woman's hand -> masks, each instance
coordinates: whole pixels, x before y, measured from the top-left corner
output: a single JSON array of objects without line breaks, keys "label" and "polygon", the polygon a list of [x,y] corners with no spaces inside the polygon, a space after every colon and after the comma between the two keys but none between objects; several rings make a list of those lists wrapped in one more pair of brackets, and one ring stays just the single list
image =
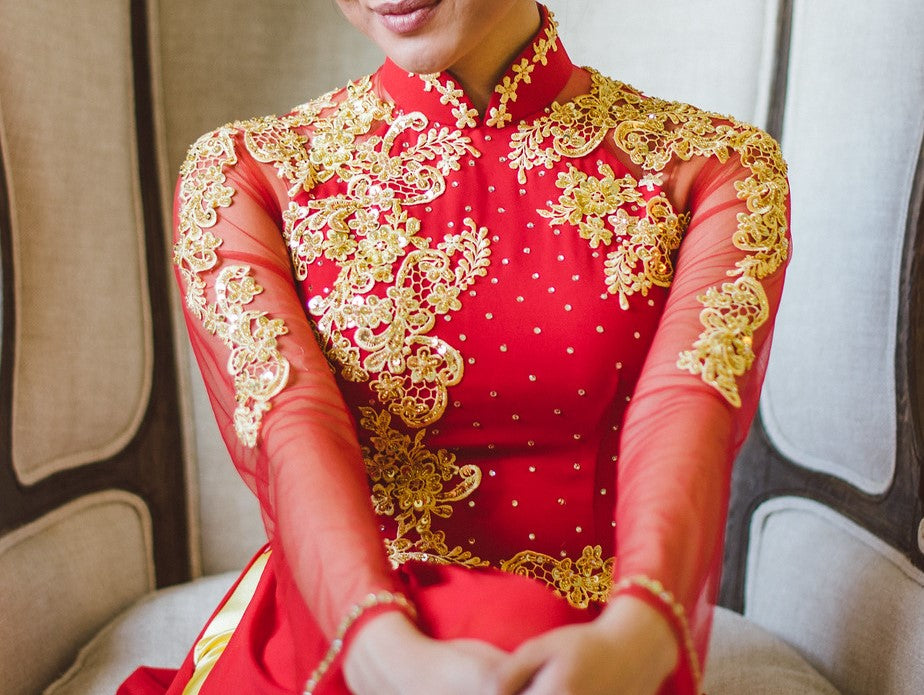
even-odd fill
[{"label": "woman's hand", "polygon": [[678,657],[677,643],[671,627],[663,616],[641,600],[630,597],[617,597],[595,621],[556,629],[524,643],[502,667],[499,688],[496,692],[507,695],[655,695],[665,679],[675,668]]},{"label": "woman's hand", "polygon": [[371,620],[356,634],[344,660],[344,675],[351,692],[360,695],[478,695],[498,692],[500,664],[511,655],[491,645],[477,640],[438,641],[423,635],[402,612],[387,612]]}]

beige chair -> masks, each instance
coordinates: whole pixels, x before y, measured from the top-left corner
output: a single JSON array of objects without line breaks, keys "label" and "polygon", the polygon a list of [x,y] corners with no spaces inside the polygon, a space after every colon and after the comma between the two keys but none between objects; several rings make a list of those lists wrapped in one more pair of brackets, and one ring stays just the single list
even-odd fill
[{"label": "beige chair", "polygon": [[[285,109],[376,66],[379,56],[343,24],[327,1],[159,0],[61,2],[0,0],[0,312],[0,690],[11,695],[110,693],[139,664],[177,666],[215,603],[263,539],[256,505],[234,472],[218,438],[178,317],[167,243],[173,178],[189,141],[226,120]],[[645,89],[753,120],[781,137],[793,181],[795,246],[761,412],[736,471],[722,602],[718,610],[706,685],[710,695],[844,692],[851,695],[909,695],[924,692],[924,553],[917,531],[924,512],[921,445],[924,440],[924,305],[922,199],[924,195],[924,5],[918,0],[847,4],[833,0],[663,0],[659,18],[638,2],[553,1],[571,57]]]}]

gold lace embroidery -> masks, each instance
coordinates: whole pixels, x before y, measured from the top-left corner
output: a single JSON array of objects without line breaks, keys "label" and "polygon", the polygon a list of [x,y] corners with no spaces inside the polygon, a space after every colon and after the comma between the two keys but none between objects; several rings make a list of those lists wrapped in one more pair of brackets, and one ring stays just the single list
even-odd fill
[{"label": "gold lace embroidery", "polygon": [[[495,92],[500,95],[497,106],[490,108],[485,121],[486,126],[501,128],[513,120],[508,108],[509,103],[516,100],[518,90],[521,84],[529,84],[537,65],[547,65],[549,51],[558,51],[558,38],[557,23],[550,11],[548,26],[534,42],[531,47],[532,56],[523,58],[509,69],[513,76],[505,75],[501,83],[495,86]],[[452,113],[457,119],[456,128],[476,127],[478,112],[463,101],[464,91],[448,80],[441,81],[439,73],[419,75],[427,92],[435,89],[440,95],[440,103],[452,105]]]},{"label": "gold lace embroidery", "polygon": [[439,73],[419,75],[425,84],[424,89],[428,92],[434,89],[441,95],[440,100],[441,104],[452,104],[452,113],[457,119],[456,128],[474,127],[477,125],[478,111],[466,105],[461,99],[464,95],[464,91],[448,82],[440,82]]},{"label": "gold lace embroidery", "polygon": [[526,184],[529,170],[541,166],[549,170],[564,157],[571,158],[584,157],[600,145],[608,132],[618,124],[611,110],[611,105],[618,93],[612,82],[596,73],[592,73],[592,91],[563,104],[555,102],[547,109],[547,113],[533,121],[520,123],[517,130],[511,137],[511,147],[507,165],[518,172],[518,179],[521,184]]},{"label": "gold lace embroidery", "polygon": [[[679,354],[678,364],[718,390],[734,407],[741,404],[736,379],[745,373],[753,361],[753,334],[770,316],[766,295],[754,289],[761,279],[776,271],[787,259],[789,249],[785,202],[788,191],[785,166],[777,143],[763,131],[729,118],[675,102],[646,98],[635,89],[592,72],[592,90],[565,104],[553,104],[542,118],[520,125],[511,139],[509,166],[518,171],[518,179],[525,184],[528,172],[539,165],[550,169],[563,157],[584,157],[601,144],[609,132],[615,145],[628,154],[632,162],[646,170],[645,185],[657,185],[655,177],[673,159],[688,160],[696,156],[715,157],[723,163],[735,153],[750,175],[735,184],[739,199],[746,201],[748,212],[740,214],[731,242],[745,254],[727,274],[736,280],[711,289],[699,298],[704,307],[701,318],[704,329],[692,349]],[[621,304],[625,307],[626,288],[644,292],[651,285],[669,281],[671,270],[666,261],[676,238],[670,234],[658,236],[658,244],[629,244],[630,248],[607,261],[608,286],[620,293]],[[633,270],[645,257],[636,250],[654,249],[642,276]],[[650,231],[642,233],[637,241],[654,239]],[[664,218],[669,208],[662,207],[655,213]],[[751,301],[760,304],[755,311]]]},{"label": "gold lace embroidery", "polygon": [[637,187],[637,181],[630,175],[617,179],[611,167],[601,161],[598,165],[599,178],[583,172],[569,164],[568,171],[558,174],[556,185],[564,191],[558,202],[550,206],[548,210],[538,210],[540,215],[549,219],[552,226],[570,224],[577,227],[581,238],[589,241],[592,248],[597,248],[601,243],[606,246],[612,242],[613,230],[605,226],[605,219],[627,203],[644,203],[644,199]]},{"label": "gold lace embroidery", "polygon": [[699,317],[706,329],[693,346],[693,350],[682,353],[677,365],[695,374],[700,373],[705,382],[713,385],[735,405],[740,405],[735,377],[745,373],[751,366],[755,357],[752,349],[753,331],[768,319],[769,303],[763,288],[758,280],[748,275],[743,275],[733,282],[723,283],[721,288],[711,287],[697,299],[705,306]]},{"label": "gold lace embroidery", "polygon": [[606,603],[611,588],[614,558],[603,559],[601,546],[585,546],[580,557],[575,562],[569,558],[557,559],[545,554],[527,550],[519,553],[500,564],[500,569],[507,572],[533,578],[543,582],[558,595],[564,597],[573,607],[586,608],[593,602]]},{"label": "gold lace embroidery", "polygon": [[255,447],[263,414],[271,407],[270,400],[283,389],[288,379],[289,363],[278,351],[276,338],[288,332],[281,320],[269,318],[265,312],[245,309],[262,290],[246,265],[229,265],[222,268],[215,282],[215,301],[211,304],[206,295],[206,283],[202,275],[218,266],[217,250],[223,241],[207,229],[216,225],[218,208],[230,206],[235,190],[225,184],[224,169],[238,161],[233,140],[238,128],[229,125],[203,136],[190,149],[180,171],[181,177],[178,194],[178,221],[177,240],[174,246],[174,263],[178,268],[186,290],[185,299],[190,314],[201,321],[205,330],[219,338],[231,352],[227,367],[234,380],[236,407],[233,418],[236,435],[245,446]]},{"label": "gold lace embroidery", "polygon": [[[611,167],[601,161],[598,165],[599,177],[589,175],[568,164],[568,171],[559,174],[556,184],[564,193],[546,210],[538,210],[540,215],[549,219],[552,226],[571,225],[577,227],[579,234],[593,248],[612,245],[615,235],[619,240],[618,246],[608,254],[604,265],[607,289],[612,294],[618,294],[621,307],[628,310],[628,297],[638,291],[645,297],[652,286],[668,287],[673,277],[672,253],[679,245],[689,217],[676,215],[668,200],[660,195],[646,201],[640,189],[644,184],[630,175],[617,178]],[[636,210],[641,207],[646,212],[642,218],[625,210],[630,205]]]},{"label": "gold lace embroidery", "polygon": [[608,254],[604,265],[607,288],[611,294],[618,294],[621,308],[629,309],[628,297],[637,292],[645,297],[653,286],[670,287],[674,272],[672,254],[679,247],[689,220],[689,215],[677,215],[666,197],[659,195],[648,200],[645,206],[645,217],[641,218],[628,214],[622,208],[610,219],[616,234],[622,238],[617,249]]},{"label": "gold lace embroidery", "polygon": [[434,531],[432,527],[434,517],[449,518],[452,513],[452,503],[467,499],[481,483],[481,470],[475,465],[458,466],[454,455],[443,448],[433,452],[425,446],[426,429],[417,430],[413,437],[395,430],[391,425],[391,414],[368,407],[360,407],[360,425],[370,433],[370,447],[362,447],[368,478],[372,483],[372,501],[376,513],[394,518],[397,523],[396,537],[385,541],[389,556],[396,565],[412,559],[433,562],[458,564],[470,566],[483,566],[488,564],[460,547],[448,548],[444,531]]},{"label": "gold lace embroidery", "polygon": [[[431,334],[438,316],[460,309],[462,293],[487,272],[490,248],[488,231],[468,218],[436,244],[419,234],[421,221],[408,213],[407,206],[429,203],[445,192],[447,175],[459,169],[462,156],[479,157],[470,140],[455,129],[431,126],[421,113],[400,114],[375,96],[368,78],[348,86],[341,95],[327,95],[280,119],[261,119],[248,123],[244,140],[255,160],[273,164],[293,196],[305,190],[310,196],[302,202],[292,200],[282,214],[283,232],[297,280],[306,280],[311,265],[322,256],[338,264],[340,270],[329,295],[311,297],[308,305],[321,346],[331,363],[350,381],[367,382],[387,411],[361,408],[361,426],[369,432],[372,446],[364,448],[376,512],[395,517],[399,532],[387,545],[396,563],[413,558],[472,565],[486,564],[460,547],[448,548],[444,532],[432,529],[434,518],[448,518],[454,503],[469,496],[481,481],[481,472],[476,466],[455,466],[455,457],[444,450],[430,452],[425,446],[426,429],[420,429],[413,438],[391,427],[392,414],[409,426],[422,428],[439,418],[446,408],[448,387],[460,382],[465,364],[459,350]],[[340,193],[311,198],[316,185],[337,178],[344,186]],[[410,134],[411,138],[399,148],[395,142]],[[383,284],[383,293],[372,293]]]},{"label": "gold lace embroidery", "polygon": [[[369,98],[369,86],[355,89],[338,108],[353,114],[353,130],[337,128],[325,140],[326,154],[312,151],[311,178],[324,181],[334,174],[347,184],[345,193],[307,201],[303,206],[292,201],[283,215],[284,232],[297,279],[306,280],[309,266],[321,256],[337,262],[341,269],[330,294],[311,298],[309,305],[325,353],[348,381],[368,382],[380,401],[409,425],[421,428],[437,420],[446,409],[448,388],[461,380],[465,364],[458,350],[441,339],[430,336],[437,316],[461,309],[460,295],[487,272],[491,247],[488,232],[466,217],[458,234],[449,234],[433,249],[429,239],[419,236],[420,221],[407,213],[406,206],[429,203],[445,192],[447,175],[458,169],[462,155],[479,156],[467,137],[448,128],[429,127],[421,113],[394,115]],[[314,128],[326,134],[341,117],[316,118]],[[389,125],[385,134],[358,138],[378,120]],[[393,145],[407,131],[419,133],[416,142],[400,149]],[[387,284],[384,296],[370,294],[378,283]]]},{"label": "gold lace embroidery", "polygon": [[497,107],[491,107],[486,120],[486,125],[494,127],[502,127],[512,121],[512,116],[508,110],[509,101],[515,101],[517,97],[517,91],[521,83],[527,84],[531,83],[533,73],[537,65],[546,65],[548,61],[547,57],[548,51],[558,51],[557,33],[557,23],[550,11],[548,25],[542,35],[538,37],[531,47],[532,57],[528,58],[524,57],[521,61],[511,67],[513,78],[506,74],[500,84],[496,85],[495,90],[500,96]]}]

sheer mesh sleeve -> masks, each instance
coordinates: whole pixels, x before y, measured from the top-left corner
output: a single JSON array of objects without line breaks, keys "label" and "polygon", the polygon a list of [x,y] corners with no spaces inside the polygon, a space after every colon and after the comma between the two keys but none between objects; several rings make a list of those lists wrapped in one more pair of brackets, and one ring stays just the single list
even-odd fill
[{"label": "sheer mesh sleeve", "polygon": [[681,643],[682,665],[670,692],[692,692],[696,686],[708,636],[721,562],[731,463],[754,414],[768,354],[774,316],[782,288],[784,267],[788,254],[788,191],[784,166],[773,141],[759,130],[745,133],[754,145],[743,145],[736,156],[695,159],[680,166],[680,171],[694,172],[687,199],[692,216],[676,260],[676,271],[666,307],[624,423],[618,479],[616,591],[633,593],[663,611],[673,623]]},{"label": "sheer mesh sleeve", "polygon": [[360,449],[352,421],[330,369],[317,344],[297,294],[280,225],[279,199],[285,199],[285,190],[277,177],[248,157],[238,129],[227,126],[201,138],[191,149],[182,170],[176,194],[175,266],[185,301],[185,314],[194,351],[223,436],[240,474],[258,497],[273,550],[283,555],[301,594],[321,629],[330,637],[345,614],[371,592],[394,590],[396,585],[374,522]]}]

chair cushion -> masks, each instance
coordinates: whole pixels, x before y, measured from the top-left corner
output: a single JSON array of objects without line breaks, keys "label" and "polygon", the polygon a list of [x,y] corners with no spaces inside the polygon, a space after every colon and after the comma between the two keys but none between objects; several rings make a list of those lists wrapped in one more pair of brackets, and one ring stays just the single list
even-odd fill
[{"label": "chair cushion", "polygon": [[[71,668],[45,691],[45,695],[110,695],[140,665],[176,668],[182,661],[208,617],[236,578],[237,572],[229,572],[156,592],[142,599],[114,620],[83,648]],[[837,691],[829,684],[793,649],[772,635],[736,613],[717,607],[704,690],[711,695],[783,695],[837,695]]]},{"label": "chair cushion", "polygon": [[838,691],[827,681],[797,652],[780,639],[738,614],[723,608],[716,608],[708,661],[704,681],[704,691],[710,695],[791,695],[796,692],[802,695],[837,695]]},{"label": "chair cushion", "polygon": [[71,668],[45,691],[45,695],[112,695],[123,681],[140,665],[175,668],[181,664],[204,624],[236,578],[240,572],[228,572],[149,594],[117,617],[82,648]]}]

